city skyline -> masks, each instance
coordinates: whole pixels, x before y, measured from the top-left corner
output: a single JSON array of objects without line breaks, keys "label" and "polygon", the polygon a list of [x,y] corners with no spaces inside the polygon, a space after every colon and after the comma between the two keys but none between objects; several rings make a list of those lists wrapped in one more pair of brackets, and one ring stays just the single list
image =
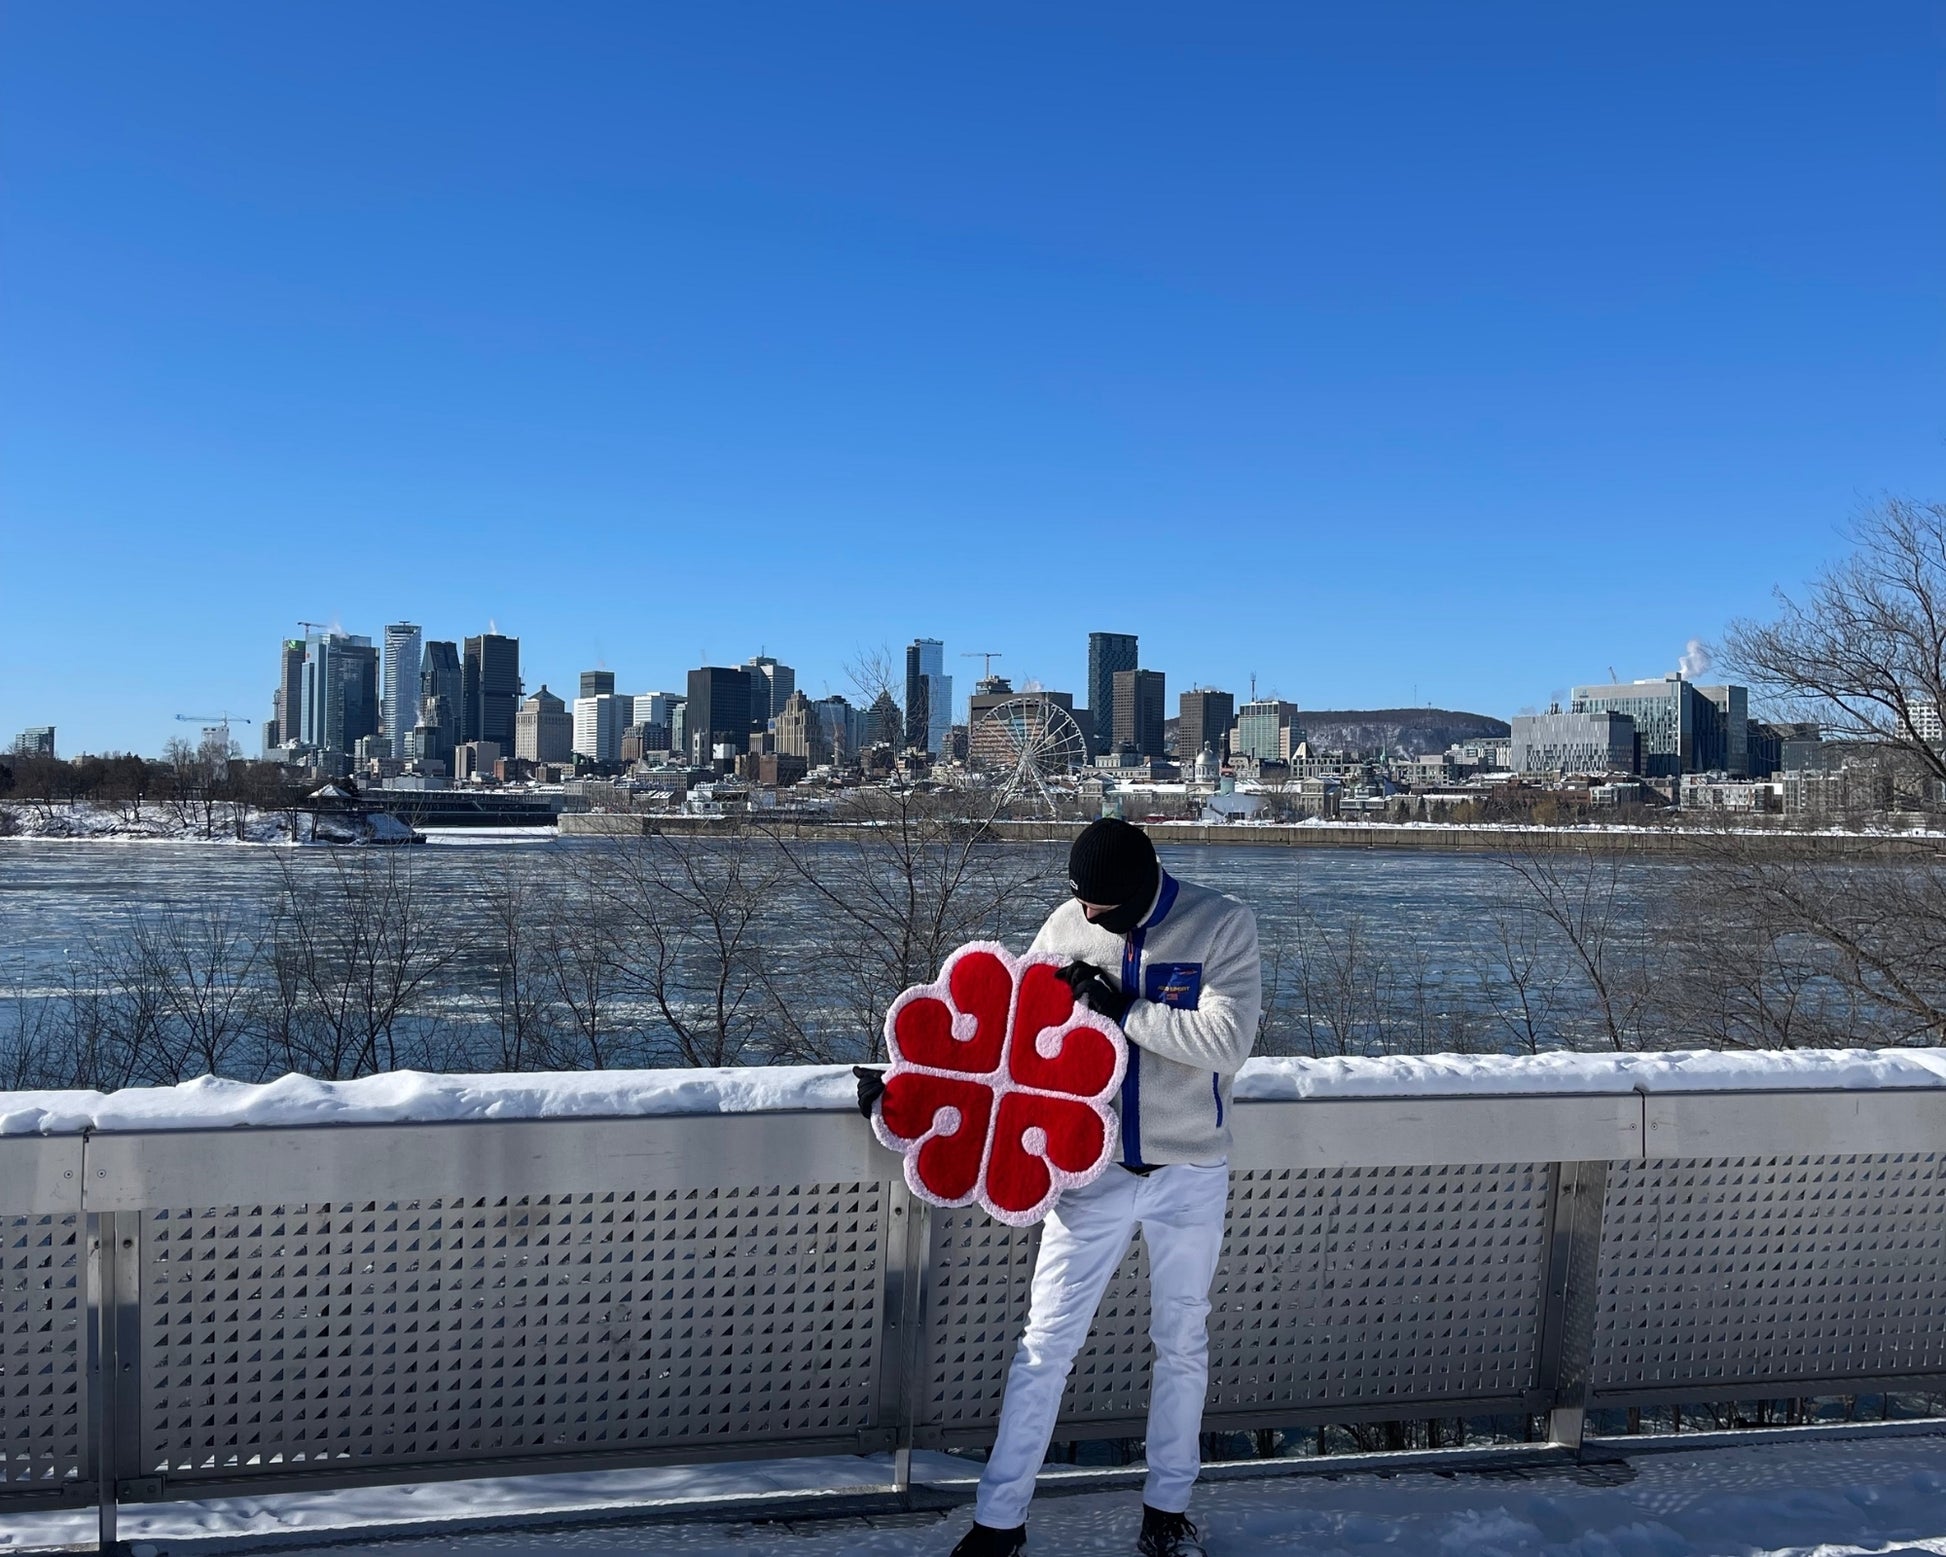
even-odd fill
[{"label": "city skyline", "polygon": [[460,58],[447,15],[346,4],[324,34],[295,12],[215,3],[178,16],[78,4],[16,13],[0,66],[10,125],[0,156],[9,286],[0,318],[0,729],[58,724],[66,748],[160,750],[180,713],[264,716],[262,653],[312,617],[374,639],[404,621],[459,642],[498,626],[528,644],[525,680],[565,693],[590,666],[659,684],[683,667],[783,652],[808,693],[850,692],[847,659],[930,635],[958,652],[1000,648],[1003,675],[1080,691],[1087,624],[1132,630],[1169,683],[1370,707],[1427,704],[1507,714],[1608,674],[1647,678],[1811,576],[1857,509],[1886,491],[1927,500],[1946,487],[1941,429],[1939,40],[1931,7],[1895,0],[1861,20],[1837,10],[1375,6],[1344,13],[885,9],[856,27],[777,7],[762,22],[591,3],[567,13],[469,15]]}]

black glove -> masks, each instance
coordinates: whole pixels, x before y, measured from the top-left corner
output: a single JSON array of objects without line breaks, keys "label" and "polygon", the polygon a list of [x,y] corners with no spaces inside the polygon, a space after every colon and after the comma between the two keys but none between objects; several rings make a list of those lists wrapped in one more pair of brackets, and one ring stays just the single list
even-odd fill
[{"label": "black glove", "polygon": [[1101,970],[1086,962],[1073,962],[1056,971],[1058,976],[1069,985],[1077,1001],[1121,1026],[1134,1002],[1134,996],[1118,990]]},{"label": "black glove", "polygon": [[883,1077],[885,1071],[864,1066],[853,1066],[853,1072],[857,1079],[857,1107],[862,1116],[869,1120],[875,1108],[886,1089]]}]

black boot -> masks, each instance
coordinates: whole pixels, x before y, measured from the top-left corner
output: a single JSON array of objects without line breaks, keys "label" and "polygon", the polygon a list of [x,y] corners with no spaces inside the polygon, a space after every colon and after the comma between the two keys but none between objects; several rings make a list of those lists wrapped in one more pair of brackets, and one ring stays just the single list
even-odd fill
[{"label": "black boot", "polygon": [[968,1533],[953,1549],[950,1557],[1016,1557],[1025,1550],[1026,1540],[1025,1524],[1011,1529],[998,1529],[981,1525],[976,1520]]},{"label": "black boot", "polygon": [[1143,1523],[1137,1549],[1139,1557],[1207,1557],[1206,1548],[1200,1543],[1197,1530],[1186,1514],[1162,1512],[1145,1504],[1143,1510]]}]

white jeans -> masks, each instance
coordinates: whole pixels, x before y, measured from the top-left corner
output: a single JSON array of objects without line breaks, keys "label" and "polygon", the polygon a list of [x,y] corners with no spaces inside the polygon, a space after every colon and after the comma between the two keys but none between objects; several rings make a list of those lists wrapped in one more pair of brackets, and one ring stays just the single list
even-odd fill
[{"label": "white jeans", "polygon": [[1032,1284],[1029,1319],[1009,1371],[995,1445],[980,1482],[974,1518],[989,1527],[1012,1528],[1023,1524],[1073,1361],[1087,1338],[1097,1306],[1139,1223],[1148,1249],[1154,1362],[1147,1429],[1145,1503],[1166,1512],[1185,1512],[1200,1467],[1199,1434],[1206,1393],[1208,1295],[1221,1248],[1228,1183],[1228,1164],[1171,1165],[1141,1177],[1114,1166],[1086,1188],[1065,1192],[1045,1221]]}]

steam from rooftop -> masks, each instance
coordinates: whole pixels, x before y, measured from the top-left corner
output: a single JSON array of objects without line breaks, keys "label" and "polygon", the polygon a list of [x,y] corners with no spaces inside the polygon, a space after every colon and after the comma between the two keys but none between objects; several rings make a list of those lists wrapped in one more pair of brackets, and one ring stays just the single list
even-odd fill
[{"label": "steam from rooftop", "polygon": [[1711,656],[1704,642],[1699,638],[1692,637],[1687,643],[1686,649],[1679,661],[1679,668],[1684,678],[1692,680],[1707,674],[1712,664]]}]

